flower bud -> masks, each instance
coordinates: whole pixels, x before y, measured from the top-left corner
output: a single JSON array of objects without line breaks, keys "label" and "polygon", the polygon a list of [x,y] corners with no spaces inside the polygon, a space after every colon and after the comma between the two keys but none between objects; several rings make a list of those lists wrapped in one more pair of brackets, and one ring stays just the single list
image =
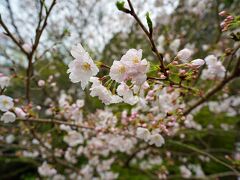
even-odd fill
[{"label": "flower bud", "polygon": [[196,59],[190,62],[191,66],[195,67],[199,67],[203,65],[204,65],[205,61],[201,59]]},{"label": "flower bud", "polygon": [[228,15],[229,14],[225,11],[222,11],[219,13],[220,14],[218,15],[223,17]]},{"label": "flower bud", "polygon": [[39,80],[38,82],[38,86],[41,87],[45,86],[45,81],[43,80]]},{"label": "flower bud", "polygon": [[190,59],[193,53],[190,49],[185,48],[185,49],[182,50],[177,53],[177,58],[183,63],[187,63]]}]

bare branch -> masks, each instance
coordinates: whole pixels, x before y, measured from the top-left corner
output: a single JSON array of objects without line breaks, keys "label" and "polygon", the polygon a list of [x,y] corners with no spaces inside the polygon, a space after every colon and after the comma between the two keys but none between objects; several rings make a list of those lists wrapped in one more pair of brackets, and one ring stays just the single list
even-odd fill
[{"label": "bare branch", "polygon": [[129,3],[130,10],[128,9],[121,10],[124,12],[131,15],[132,16],[133,16],[136,21],[141,28],[144,32],[146,35],[147,36],[152,48],[153,53],[154,52],[158,59],[160,63],[160,67],[162,72],[163,72],[166,77],[168,77],[168,74],[165,67],[163,60],[163,54],[162,54],[158,51],[155,43],[153,39],[153,35],[152,32],[149,32],[140,19],[136,13],[131,2],[131,0],[128,0],[128,5]]},{"label": "bare branch", "polygon": [[35,123],[33,122],[38,123],[52,124],[63,125],[61,124],[66,125],[77,128],[92,129],[96,129],[93,127],[87,126],[74,124],[72,123],[59,120],[53,119],[49,119],[33,118],[18,118],[15,120],[20,121],[31,123]]},{"label": "bare branch", "polygon": [[12,9],[10,4],[9,0],[6,0],[7,4],[7,7],[9,12],[12,25],[14,27],[15,31],[18,36],[18,37],[21,41],[22,43],[23,41],[23,40],[18,29],[17,24],[16,26],[15,22]]},{"label": "bare branch", "polygon": [[26,73],[27,78],[26,81],[26,97],[28,104],[30,101],[30,85],[31,77],[33,74],[33,56],[39,44],[40,40],[41,37],[44,30],[47,25],[47,21],[51,12],[53,8],[56,3],[56,0],[53,0],[49,8],[46,12],[46,15],[44,19],[42,27],[41,28],[42,16],[43,6],[45,6],[44,3],[45,2],[44,0],[40,2],[41,4],[39,15],[39,21],[37,26],[36,31],[35,39],[33,44],[31,53],[28,56],[28,67]]},{"label": "bare branch", "polygon": [[6,35],[11,38],[13,42],[17,45],[24,54],[28,56],[29,55],[22,46],[22,43],[11,33],[9,29],[3,21],[0,13],[0,24],[4,30]]}]

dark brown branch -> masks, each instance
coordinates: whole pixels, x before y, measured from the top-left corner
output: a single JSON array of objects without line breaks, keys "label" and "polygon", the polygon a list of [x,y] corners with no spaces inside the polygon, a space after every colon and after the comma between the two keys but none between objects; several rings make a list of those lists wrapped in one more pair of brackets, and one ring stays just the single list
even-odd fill
[{"label": "dark brown branch", "polygon": [[34,42],[32,47],[32,51],[29,53],[28,58],[28,67],[26,73],[27,78],[26,81],[26,98],[28,103],[29,103],[31,99],[30,98],[30,87],[31,77],[33,74],[33,56],[39,44],[40,40],[40,39],[45,28],[47,24],[47,21],[51,12],[53,8],[56,3],[56,0],[53,0],[51,6],[50,4],[49,10],[46,11],[46,15],[44,19],[42,27],[41,26],[42,18],[42,14],[44,3],[46,1],[40,1],[41,5],[40,8],[39,17],[39,21],[36,29],[36,33]]},{"label": "dark brown branch", "polygon": [[29,123],[42,123],[49,124],[47,123],[53,124],[62,125],[60,124],[66,125],[77,128],[92,129],[96,129],[93,127],[87,126],[74,124],[69,122],[58,120],[53,119],[49,119],[33,118],[18,118],[15,120],[20,121],[21,121]]},{"label": "dark brown branch", "polygon": [[29,55],[28,54],[22,46],[21,42],[17,39],[16,38],[10,31],[6,25],[3,21],[0,13],[0,24],[4,30],[5,31],[5,35],[6,35],[12,39],[12,40],[19,48],[25,55]]},{"label": "dark brown branch", "polygon": [[6,0],[7,4],[7,7],[10,15],[11,23],[14,28],[16,33],[18,36],[18,37],[21,41],[22,43],[23,41],[23,40],[21,36],[17,26],[16,26],[14,18],[13,13],[9,0]]},{"label": "dark brown branch", "polygon": [[160,63],[160,67],[162,72],[163,72],[166,77],[168,77],[168,75],[166,69],[164,65],[163,59],[163,55],[159,52],[158,51],[155,43],[153,39],[153,35],[152,32],[149,32],[140,19],[136,13],[131,2],[131,0],[128,0],[128,5],[129,3],[130,10],[126,9],[122,11],[128,14],[129,14],[134,17],[134,18],[138,24],[144,32],[146,35],[147,36],[152,48],[153,53],[154,52],[158,59]]}]

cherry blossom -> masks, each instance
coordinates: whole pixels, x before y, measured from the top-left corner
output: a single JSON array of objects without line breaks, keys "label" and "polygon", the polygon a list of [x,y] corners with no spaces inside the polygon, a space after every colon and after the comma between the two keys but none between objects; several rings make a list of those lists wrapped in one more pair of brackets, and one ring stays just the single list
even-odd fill
[{"label": "cherry blossom", "polygon": [[11,97],[4,95],[0,95],[0,110],[4,112],[9,110],[9,109],[13,108],[14,104],[13,99]]},{"label": "cherry blossom", "polygon": [[10,83],[10,78],[6,76],[4,76],[0,74],[0,88],[2,89],[8,87]]},{"label": "cherry blossom", "polygon": [[72,50],[71,51],[72,56],[76,59],[69,64],[69,68],[67,72],[70,73],[69,77],[73,83],[81,82],[81,86],[84,90],[89,81],[91,77],[95,76],[99,71],[99,70],[95,64],[94,63],[92,59],[89,55],[88,52],[85,51],[81,44],[77,44],[77,46],[73,46]]},{"label": "cherry blossom", "polygon": [[178,52],[176,57],[183,63],[186,63],[190,61],[188,60],[190,60],[193,53],[190,49],[184,48],[186,49],[182,49],[182,50]]},{"label": "cherry blossom", "polygon": [[15,121],[16,117],[17,116],[13,113],[9,111],[5,112],[1,117],[1,121],[3,121],[5,123],[11,123]]}]

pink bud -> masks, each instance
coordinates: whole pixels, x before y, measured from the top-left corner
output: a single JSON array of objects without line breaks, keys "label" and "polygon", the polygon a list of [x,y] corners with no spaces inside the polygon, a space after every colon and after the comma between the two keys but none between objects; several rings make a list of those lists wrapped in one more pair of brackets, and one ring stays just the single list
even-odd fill
[{"label": "pink bud", "polygon": [[220,23],[221,28],[224,28],[225,24],[225,22],[221,22],[221,25]]},{"label": "pink bud", "polygon": [[21,118],[25,118],[26,117],[26,113],[20,108],[16,107],[14,110],[17,116]]},{"label": "pink bud", "polygon": [[186,70],[182,69],[180,69],[179,73],[183,75],[184,74],[186,73]]},{"label": "pink bud", "polygon": [[149,90],[151,91],[148,91],[148,96],[153,96],[154,95],[154,91],[153,90]]},{"label": "pink bud", "polygon": [[230,15],[229,17],[228,15],[226,19],[229,20],[233,20],[234,18],[234,17]]},{"label": "pink bud", "polygon": [[223,17],[223,16],[227,16],[229,14],[225,11],[222,11],[218,14]]},{"label": "pink bud", "polygon": [[179,64],[178,61],[173,61],[172,64],[174,65],[178,65]]},{"label": "pink bud", "polygon": [[[160,77],[161,79],[165,79],[166,77],[166,76],[162,74]],[[167,73],[169,73],[168,71]]]},{"label": "pink bud", "polygon": [[43,87],[45,85],[45,81],[43,80],[39,80],[38,82],[38,86],[41,87]]}]

